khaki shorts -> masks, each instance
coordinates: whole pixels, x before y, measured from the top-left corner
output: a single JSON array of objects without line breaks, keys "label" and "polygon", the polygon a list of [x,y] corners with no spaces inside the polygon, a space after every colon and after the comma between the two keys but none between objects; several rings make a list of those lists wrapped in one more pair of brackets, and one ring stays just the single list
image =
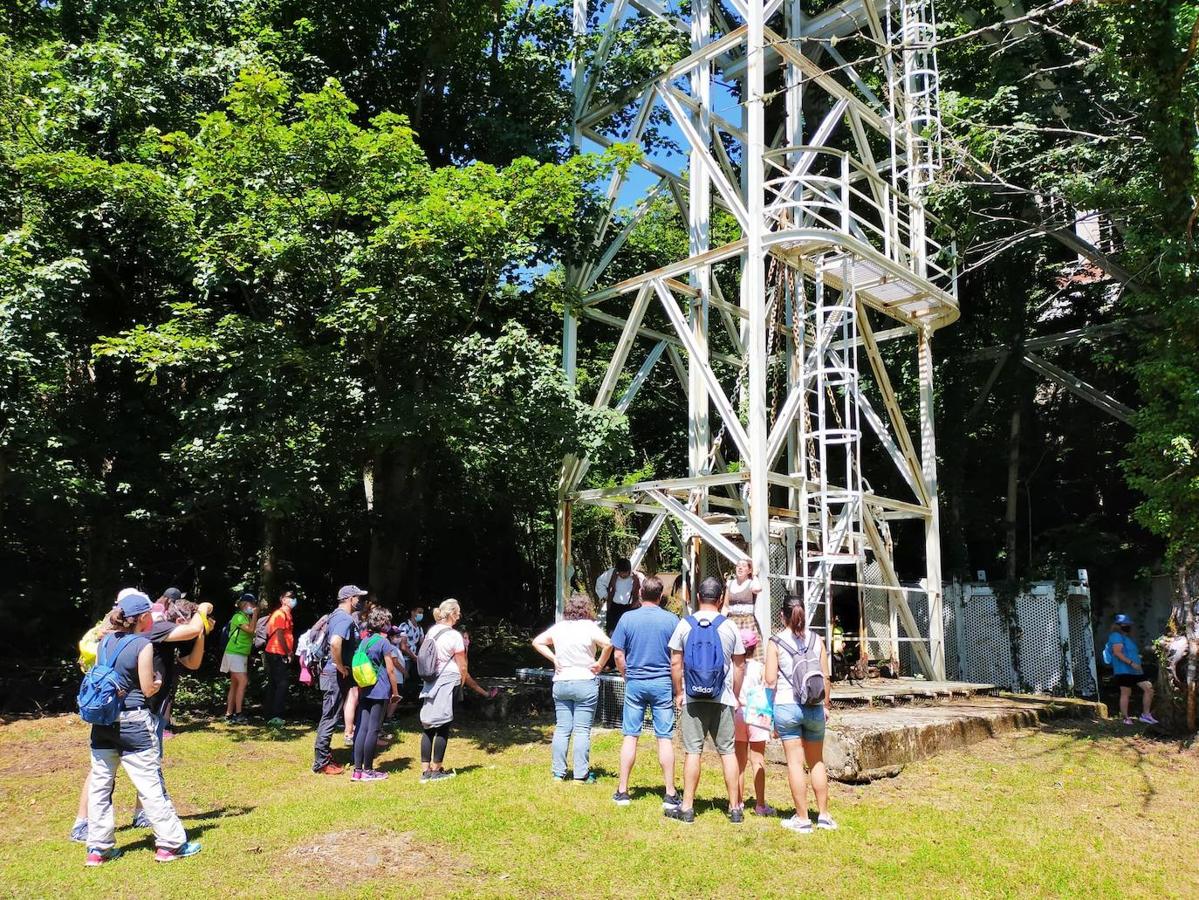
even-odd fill
[{"label": "khaki shorts", "polygon": [[226,652],[222,658],[220,666],[220,672],[225,673],[238,673],[243,674],[247,672],[248,668],[248,655],[233,654]]},{"label": "khaki shorts", "polygon": [[682,743],[686,754],[702,754],[705,736],[711,736],[718,754],[727,755],[734,753],[735,731],[734,708],[718,702],[702,700],[689,700],[684,704],[680,717]]}]

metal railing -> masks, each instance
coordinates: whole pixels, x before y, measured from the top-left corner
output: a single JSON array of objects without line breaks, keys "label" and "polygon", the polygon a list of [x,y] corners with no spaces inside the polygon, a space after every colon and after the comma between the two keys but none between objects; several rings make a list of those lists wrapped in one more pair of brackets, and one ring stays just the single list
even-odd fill
[{"label": "metal railing", "polygon": [[943,231],[939,220],[847,152],[820,146],[793,146],[765,153],[766,224],[773,232],[795,228],[819,228],[853,236],[878,251],[890,261],[956,299],[957,261],[954,240],[943,243],[931,235]]}]

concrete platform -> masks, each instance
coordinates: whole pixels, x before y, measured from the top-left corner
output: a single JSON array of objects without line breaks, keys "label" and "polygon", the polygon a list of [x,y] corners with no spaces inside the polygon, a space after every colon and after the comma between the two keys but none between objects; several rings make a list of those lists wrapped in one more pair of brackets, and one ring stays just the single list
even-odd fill
[{"label": "concrete platform", "polygon": [[842,681],[833,683],[832,700],[834,707],[885,706],[929,700],[948,700],[995,694],[997,690],[996,685],[953,681],[930,681],[923,679],[906,677],[897,679],[877,678],[854,682]]},{"label": "concrete platform", "polygon": [[[831,777],[841,781],[862,782],[897,774],[906,764],[1015,730],[1034,727],[1062,717],[1106,718],[1106,707],[1101,703],[1060,698],[1007,694],[994,696],[975,696],[932,704],[914,703],[891,707],[863,706],[858,708],[834,709],[826,737],[824,756]],[[766,757],[773,762],[785,762],[780,741],[770,741]]]},{"label": "concrete platform", "polygon": [[[1045,696],[1021,695],[999,692],[994,685],[904,678],[871,680],[861,683],[836,682],[833,687],[833,710],[823,754],[832,778],[849,783],[896,775],[907,764],[1015,730],[1035,727],[1059,718],[1106,718],[1106,707],[1101,703]],[[548,670],[521,669],[516,679],[506,680],[500,701],[479,705],[478,714],[487,719],[554,721]],[[603,675],[596,728],[619,726],[624,684],[617,678]],[[766,758],[775,763],[785,762],[781,741],[769,741]]]}]

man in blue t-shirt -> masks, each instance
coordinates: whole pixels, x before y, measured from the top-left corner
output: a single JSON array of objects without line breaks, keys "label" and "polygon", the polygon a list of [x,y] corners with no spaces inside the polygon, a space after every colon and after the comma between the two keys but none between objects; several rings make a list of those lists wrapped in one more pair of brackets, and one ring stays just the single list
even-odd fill
[{"label": "man in blue t-shirt", "polygon": [[1111,663],[1115,675],[1114,679],[1120,690],[1119,701],[1120,714],[1124,724],[1134,724],[1129,712],[1131,692],[1134,685],[1142,690],[1142,714],[1138,719],[1145,724],[1158,724],[1151,712],[1154,691],[1152,683],[1143,672],[1139,648],[1131,636],[1133,620],[1125,614],[1117,614],[1105,648],[1104,657]]},{"label": "man in blue t-shirt", "polygon": [[624,736],[621,751],[619,785],[612,799],[618,805],[625,806],[631,802],[628,790],[629,777],[636,758],[638,741],[647,708],[651,709],[659,759],[665,783],[664,809],[678,808],[679,801],[675,786],[674,750],[672,740],[675,715],[671,674],[671,659],[668,643],[679,621],[677,616],[660,607],[663,585],[658,577],[650,576],[642,580],[640,594],[641,606],[622,615],[611,637],[618,669],[625,680],[622,732]]},{"label": "man in blue t-shirt", "polygon": [[359,632],[352,615],[368,592],[354,585],[345,585],[338,591],[338,605],[328,618],[327,625],[329,658],[320,676],[320,683],[324,696],[315,742],[313,771],[322,774],[337,775],[343,773],[343,767],[333,762],[331,744],[333,733],[342,717],[347,693],[353,683],[350,674],[350,664],[359,639]]}]

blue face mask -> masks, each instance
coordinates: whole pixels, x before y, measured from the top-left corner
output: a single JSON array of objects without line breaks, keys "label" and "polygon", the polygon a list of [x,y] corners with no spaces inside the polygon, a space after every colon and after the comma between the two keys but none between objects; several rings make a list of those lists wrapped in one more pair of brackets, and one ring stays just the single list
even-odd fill
[{"label": "blue face mask", "polygon": [[297,604],[297,599],[293,597],[289,597],[286,601],[287,606],[291,609],[295,608]]},{"label": "blue face mask", "polygon": [[424,617],[424,613],[415,613],[413,616],[413,621],[417,623],[422,621]]}]

